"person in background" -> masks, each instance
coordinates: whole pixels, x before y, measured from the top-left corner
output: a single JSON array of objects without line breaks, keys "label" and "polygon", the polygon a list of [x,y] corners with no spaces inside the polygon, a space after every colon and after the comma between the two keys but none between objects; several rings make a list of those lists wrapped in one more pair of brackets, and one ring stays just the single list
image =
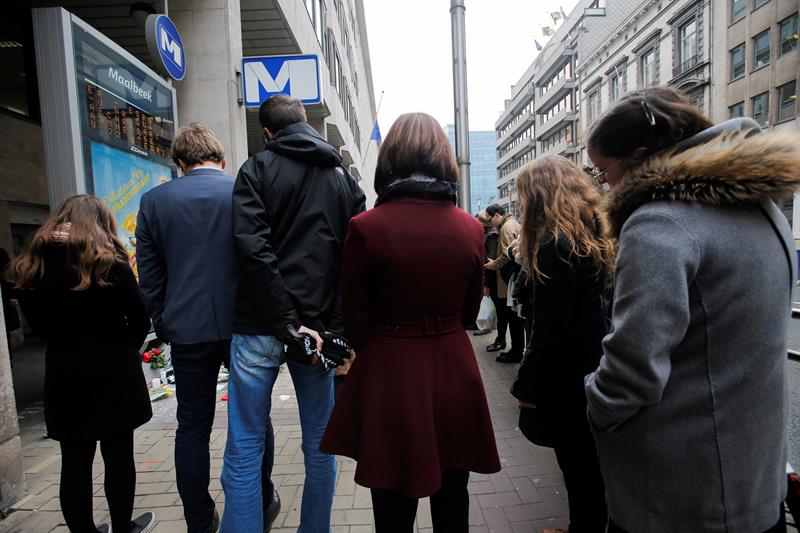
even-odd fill
[{"label": "person in background", "polygon": [[[117,226],[111,211],[93,196],[77,195],[66,199],[34,234],[29,244],[12,264],[8,272],[23,311],[33,331],[46,345],[44,401],[48,437],[59,441],[61,452],[60,504],[68,529],[74,533],[108,533],[110,524],[95,525],[93,517],[93,462],[98,440],[105,465],[105,491],[114,533],[146,533],[155,526],[155,514],[148,511],[132,521],[136,476],[134,457],[134,430],[153,417],[139,352],[149,329],[150,323],[124,247],[117,235]],[[81,400],[76,403],[76,391]]]},{"label": "person in background", "polygon": [[605,207],[611,238],[619,238],[611,332],[603,341],[603,354],[598,369],[585,378],[588,410],[606,486],[611,532],[759,532],[784,530],[782,505],[787,489],[787,337],[795,263],[791,230],[776,202],[790,197],[800,186],[800,145],[794,132],[762,134],[752,118],[733,119],[715,126],[683,94],[671,87],[654,87],[627,94],[596,121],[586,137],[589,157],[612,188]]},{"label": "person in background", "polygon": [[[496,258],[498,237],[498,230],[491,224],[489,215],[484,209],[476,216],[481,223],[484,231],[485,256],[487,260],[492,260]],[[497,275],[496,271],[486,269],[484,276],[484,295],[492,299],[493,303],[497,298]],[[491,333],[491,329],[474,331],[473,336],[479,336]]]},{"label": "person in background", "polygon": [[401,115],[391,128],[379,152],[375,180],[378,197],[375,208],[351,220],[342,263],[342,305],[346,334],[358,354],[335,406],[321,448],[324,452],[348,456],[356,460],[355,482],[371,489],[376,532],[412,532],[419,498],[430,496],[434,532],[467,532],[469,508],[468,482],[470,471],[492,473],[501,470],[489,412],[477,361],[465,330],[477,317],[483,290],[484,238],[479,221],[455,206],[458,170],[447,136],[434,118],[421,112]]},{"label": "person in background", "polygon": [[[262,529],[260,466],[265,455],[271,463],[275,449],[270,414],[272,390],[285,357],[285,346],[295,344],[296,334],[306,334],[315,340],[317,349],[322,349],[321,332],[343,333],[339,285],[342,251],[349,220],[365,209],[365,194],[343,167],[341,155],[306,122],[305,109],[300,101],[281,94],[269,98],[260,106],[259,119],[266,139],[265,150],[249,158],[239,170],[233,193],[233,225],[235,246],[241,274],[237,295],[232,339],[228,413],[229,425],[221,479],[226,499],[222,527],[223,533],[253,533]],[[336,458],[321,452],[319,447],[334,401],[333,370],[289,359],[288,364],[299,406],[305,474],[298,532],[305,533],[329,533],[336,473]]]},{"label": "person in background", "polygon": [[[208,490],[210,479],[210,456],[209,443],[215,415],[217,380],[221,365],[229,360],[238,272],[233,240],[231,199],[235,179],[223,172],[226,162],[223,146],[210,129],[202,123],[192,123],[178,131],[172,146],[172,159],[183,173],[182,177],[154,188],[142,197],[136,229],[136,252],[141,289],[159,339],[170,343],[172,364],[175,374],[178,426],[175,437],[175,460],[177,484],[189,533],[212,533],[219,528],[219,516]],[[262,465],[262,491],[268,529],[280,509],[280,501],[271,481],[271,463],[268,458]]]},{"label": "person in background", "polygon": [[523,362],[511,392],[521,403],[520,429],[533,443],[553,448],[567,488],[570,518],[569,533],[598,533],[604,531],[607,520],[603,481],[600,472],[596,449],[586,416],[586,399],[583,386],[584,377],[597,368],[602,351],[601,342],[606,331],[601,304],[604,282],[613,270],[614,243],[604,237],[599,208],[601,197],[581,169],[564,157],[550,155],[523,166],[516,179],[522,223],[519,249],[522,263],[533,284],[533,327]]},{"label": "person in background", "polygon": [[493,299],[498,317],[498,335],[496,341],[491,345],[487,347],[487,351],[492,352],[506,349],[506,328],[510,329],[511,341],[511,348],[507,351],[500,353],[496,360],[502,363],[517,363],[521,361],[525,342],[522,319],[510,308],[507,301],[508,295],[508,283],[517,267],[508,255],[508,250],[513,241],[519,234],[520,225],[512,215],[506,213],[505,208],[498,204],[493,204],[486,207],[486,212],[490,217],[490,222],[498,230],[498,242],[495,258],[486,262],[486,269],[496,273],[497,295]]}]

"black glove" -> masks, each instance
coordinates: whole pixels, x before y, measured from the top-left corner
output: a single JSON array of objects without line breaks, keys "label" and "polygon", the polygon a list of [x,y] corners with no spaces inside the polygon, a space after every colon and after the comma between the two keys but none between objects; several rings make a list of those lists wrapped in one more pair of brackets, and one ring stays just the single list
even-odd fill
[{"label": "black glove", "polygon": [[314,357],[318,355],[315,340],[308,333],[299,333],[292,325],[288,325],[284,337],[284,352],[287,359],[301,363],[311,365]]},{"label": "black glove", "polygon": [[337,367],[344,365],[344,360],[351,358],[351,348],[347,339],[343,336],[328,332],[320,333],[323,343],[323,348],[322,353],[323,357],[329,360]]}]

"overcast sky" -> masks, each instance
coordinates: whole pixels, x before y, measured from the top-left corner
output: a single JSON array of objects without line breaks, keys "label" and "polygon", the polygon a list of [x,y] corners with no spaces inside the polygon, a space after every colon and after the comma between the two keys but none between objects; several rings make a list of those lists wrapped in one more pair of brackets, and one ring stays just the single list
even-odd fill
[{"label": "overcast sky", "polygon": [[[376,105],[383,91],[383,99],[378,116],[381,132],[384,138],[393,122],[402,112],[423,111],[434,116],[443,126],[454,122],[450,3],[446,0],[405,0],[398,2],[383,0],[364,0]],[[503,109],[503,102],[510,97],[510,86],[518,81],[537,54],[534,39],[544,46],[549,38],[543,36],[541,26],[555,27],[550,13],[562,8],[568,15],[578,0],[465,0],[466,11],[467,64],[470,131],[494,130],[494,123]]]}]

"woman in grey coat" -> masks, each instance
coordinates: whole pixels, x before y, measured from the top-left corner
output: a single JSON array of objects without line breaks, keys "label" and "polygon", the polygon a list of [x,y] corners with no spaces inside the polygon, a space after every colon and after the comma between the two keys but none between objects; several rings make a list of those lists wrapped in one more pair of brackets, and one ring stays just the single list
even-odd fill
[{"label": "woman in grey coat", "polygon": [[596,121],[588,135],[588,154],[612,188],[605,205],[611,234],[619,239],[611,333],[604,340],[600,367],[586,378],[588,410],[607,490],[611,532],[776,532],[783,527],[780,505],[786,494],[786,429],[787,422],[786,339],[795,256],[790,227],[775,202],[790,197],[800,184],[800,149],[795,134],[758,134],[758,127],[751,119],[738,119],[714,126],[675,89],[657,87],[631,93]]}]

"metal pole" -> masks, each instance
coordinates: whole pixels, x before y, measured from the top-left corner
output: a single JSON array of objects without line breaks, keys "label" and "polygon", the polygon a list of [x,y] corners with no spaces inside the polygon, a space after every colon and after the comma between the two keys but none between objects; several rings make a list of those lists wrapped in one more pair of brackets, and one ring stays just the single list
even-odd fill
[{"label": "metal pole", "polygon": [[459,206],[466,211],[470,212],[470,168],[469,145],[468,110],[467,89],[465,25],[465,9],[464,0],[451,0],[452,44],[454,92],[455,136],[456,156],[460,173]]}]

